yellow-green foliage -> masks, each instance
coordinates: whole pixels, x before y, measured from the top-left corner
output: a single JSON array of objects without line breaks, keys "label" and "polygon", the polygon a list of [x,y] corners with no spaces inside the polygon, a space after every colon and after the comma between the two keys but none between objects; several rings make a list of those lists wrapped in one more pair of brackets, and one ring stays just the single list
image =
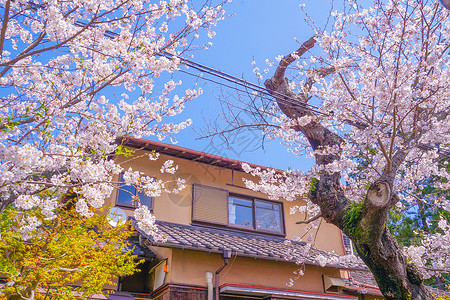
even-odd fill
[{"label": "yellow-green foliage", "polygon": [[364,211],[364,202],[353,202],[349,207],[344,215],[344,231],[348,233],[350,235],[354,237],[356,237],[359,233],[360,235],[359,228],[359,222],[361,219],[363,215]]},{"label": "yellow-green foliage", "polygon": [[314,193],[315,192],[316,192],[318,188],[318,184],[319,180],[316,178],[312,177],[310,180],[310,191]]},{"label": "yellow-green foliage", "polygon": [[33,232],[30,239],[23,241],[18,230],[22,212],[10,208],[5,210],[0,216],[1,237],[0,242],[0,274],[7,275],[7,281],[13,284],[0,290],[0,299],[20,299],[19,294],[28,297],[35,291],[35,299],[85,299],[90,295],[102,293],[102,289],[105,284],[112,284],[113,277],[129,275],[136,271],[136,262],[130,251],[122,253],[126,245],[126,239],[132,234],[126,223],[113,228],[108,223],[104,212],[98,212],[89,218],[82,218],[73,207],[60,210],[57,217],[52,220],[46,220],[36,212],[36,216],[41,219],[42,225]]}]

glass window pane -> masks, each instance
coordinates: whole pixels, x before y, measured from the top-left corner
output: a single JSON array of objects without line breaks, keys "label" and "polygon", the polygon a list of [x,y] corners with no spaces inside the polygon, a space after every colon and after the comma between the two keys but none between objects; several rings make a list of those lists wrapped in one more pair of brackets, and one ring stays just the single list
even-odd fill
[{"label": "glass window pane", "polygon": [[153,197],[148,196],[144,193],[142,192],[138,192],[137,194],[140,200],[140,204],[143,205],[147,206],[149,209],[153,209]]},{"label": "glass window pane", "polygon": [[251,200],[233,197],[229,197],[229,223],[232,224],[253,228],[253,201]]},{"label": "glass window pane", "polygon": [[264,230],[269,231],[278,232],[282,233],[281,210],[281,204],[277,203],[271,203],[269,202],[256,200],[255,204],[256,230]]},{"label": "glass window pane", "polygon": [[135,195],[136,191],[135,187],[131,186],[123,185],[125,186],[120,186],[120,189],[118,195],[117,203],[119,204],[123,204],[134,205],[133,200],[133,196]]},{"label": "glass window pane", "polygon": [[[136,188],[132,186],[126,185],[120,185],[117,199],[117,203],[119,204],[134,205],[133,201],[133,197],[136,193]],[[119,178],[119,182],[123,183],[124,182],[123,178],[123,174],[121,173]]]}]

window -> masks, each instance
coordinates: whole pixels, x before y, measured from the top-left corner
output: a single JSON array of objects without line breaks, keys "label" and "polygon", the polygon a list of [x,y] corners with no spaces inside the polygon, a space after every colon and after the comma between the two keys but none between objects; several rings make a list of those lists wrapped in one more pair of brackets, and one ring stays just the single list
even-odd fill
[{"label": "window", "polygon": [[[116,205],[120,206],[129,207],[135,207],[139,205],[134,201],[134,197],[138,197],[141,205],[145,205],[149,207],[149,209],[153,209],[153,202],[154,198],[146,195],[142,192],[137,190],[134,186],[126,185],[120,185],[119,190],[117,194],[117,198]],[[120,174],[120,178],[119,180],[121,183],[124,182],[123,178],[123,174]]]},{"label": "window", "polygon": [[205,222],[225,226],[247,230],[264,232],[278,234],[284,234],[282,203],[234,194],[231,194],[226,190],[195,184],[193,185],[193,221]]},{"label": "window", "polygon": [[229,197],[229,223],[234,225],[253,228],[253,200],[249,200],[235,197]]},{"label": "window", "polygon": [[267,231],[277,233],[283,233],[281,208],[281,204],[269,201],[258,199],[251,199],[234,196],[229,196],[229,221],[230,225],[235,226],[258,230],[259,231]]},{"label": "window", "polygon": [[255,200],[255,209],[256,223],[255,225],[257,230],[261,230],[279,232],[283,231],[282,227],[281,218],[282,218],[281,211],[281,204],[272,202],[259,200]]}]

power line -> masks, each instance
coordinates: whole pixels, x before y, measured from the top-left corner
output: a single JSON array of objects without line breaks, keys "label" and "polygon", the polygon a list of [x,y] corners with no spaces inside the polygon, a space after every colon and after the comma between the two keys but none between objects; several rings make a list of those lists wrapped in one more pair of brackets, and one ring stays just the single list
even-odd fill
[{"label": "power line", "polygon": [[[273,95],[268,92],[266,88],[249,82],[245,80],[210,67],[197,63],[185,58],[178,57],[182,62],[190,67],[209,74],[229,81],[264,94],[268,96],[273,97]],[[310,107],[316,110],[321,109],[307,103],[298,102],[298,100],[281,93],[275,91],[271,91],[281,97],[285,98],[284,101],[296,106],[301,106],[307,109]],[[168,53],[164,53],[165,57],[173,59],[173,55]],[[318,112],[322,114],[326,113],[319,112]]]},{"label": "power line", "polygon": [[[226,73],[219,70],[197,63],[185,58],[180,58],[181,61],[187,62],[192,65],[202,68],[211,72],[216,73],[229,78],[237,81],[242,82],[242,83],[255,88],[270,96],[272,96],[272,94],[268,93],[266,88],[247,81],[243,79]],[[290,98],[288,96],[275,91],[272,91],[272,92],[281,96]],[[313,107],[314,106],[309,104],[305,103],[305,105]],[[172,54],[166,53],[164,54],[166,55],[170,55]],[[315,108],[317,109],[317,107],[314,107]]]},{"label": "power line", "polygon": [[[198,74],[194,74],[183,70],[178,70],[181,72],[189,75],[195,77],[199,78],[203,80],[207,81],[235,90],[239,92],[248,93],[248,91],[241,89],[237,88],[237,87],[226,84],[222,82],[217,81],[209,78],[206,78]],[[262,99],[268,100],[273,102],[274,100],[273,99],[263,95],[258,95],[258,97],[260,97]],[[309,110],[320,114],[325,114],[321,112],[320,111],[309,108],[306,108]]]},{"label": "power line", "polygon": [[[165,51],[162,53],[158,53],[157,56],[163,56],[170,59],[178,58],[186,65],[200,71],[244,87],[265,95],[271,97],[281,97],[282,99],[277,100],[283,103],[295,107],[299,107],[309,111],[328,116],[328,114],[321,111],[319,107],[314,106],[308,103],[303,103],[294,98],[273,90],[271,95],[266,88],[221,71],[190,60],[186,58],[179,57]],[[104,36],[112,39],[118,36],[118,33],[110,31],[105,31]],[[87,22],[77,21],[73,24],[78,27],[83,27],[87,25]],[[264,99],[275,102],[272,98],[262,97]],[[218,81],[209,80],[210,81],[220,85]],[[96,27],[95,25],[91,25],[89,26]],[[202,79],[207,80],[206,78],[202,77]],[[197,75],[187,73],[194,76]]]},{"label": "power line", "polygon": [[[176,56],[184,64],[201,72],[203,72],[222,79],[244,87],[248,89],[252,90],[270,97],[274,97],[273,93],[280,97],[284,98],[277,101],[279,101],[292,106],[296,106],[319,114],[329,115],[325,113],[320,111],[320,108],[309,104],[300,102],[296,99],[280,93],[275,91],[272,91],[273,94],[269,93],[265,87],[260,86],[226,73],[192,61],[188,59],[183,58]],[[165,52],[160,55],[170,59],[174,59],[176,57],[173,55]],[[264,98],[272,101],[276,101],[271,98]],[[205,80],[207,78],[202,77],[200,77]],[[219,84],[221,83],[215,82]]]}]

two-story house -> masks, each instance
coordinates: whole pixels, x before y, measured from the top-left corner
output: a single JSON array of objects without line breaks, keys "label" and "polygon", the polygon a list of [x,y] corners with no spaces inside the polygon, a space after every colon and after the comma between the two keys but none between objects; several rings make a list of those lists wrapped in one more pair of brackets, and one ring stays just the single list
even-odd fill
[{"label": "two-story house", "polygon": [[[304,243],[294,238],[305,233],[304,224],[295,224],[303,217],[299,214],[291,215],[289,211],[291,205],[300,203],[270,200],[263,194],[247,189],[242,178],[252,179],[251,175],[243,172],[240,161],[162,143],[141,139],[127,138],[123,142],[126,146],[135,150],[135,159],[115,157],[118,161],[129,161],[123,165],[165,181],[175,180],[179,177],[186,180],[186,188],[177,194],[166,194],[153,198],[141,195],[141,202],[151,208],[157,220],[160,232],[167,238],[164,242],[155,242],[136,226],[137,233],[134,240],[135,252],[146,259],[139,273],[119,280],[117,290],[130,292],[135,299],[176,299],[197,300],[272,299],[383,299],[374,282],[363,277],[370,274],[363,264],[349,269],[342,265],[321,265],[317,260],[318,256],[341,255],[346,254],[346,243],[340,230],[332,225],[323,222],[311,232],[315,235],[314,249],[304,253]],[[111,201],[129,216],[133,215],[134,208],[130,195],[137,192],[130,186],[127,192],[116,191]],[[175,174],[160,173],[161,163],[171,159],[179,168]],[[153,161],[139,154],[155,151],[161,154],[159,160]],[[295,263],[302,259],[301,265]],[[117,292],[116,298],[122,293]]]}]

